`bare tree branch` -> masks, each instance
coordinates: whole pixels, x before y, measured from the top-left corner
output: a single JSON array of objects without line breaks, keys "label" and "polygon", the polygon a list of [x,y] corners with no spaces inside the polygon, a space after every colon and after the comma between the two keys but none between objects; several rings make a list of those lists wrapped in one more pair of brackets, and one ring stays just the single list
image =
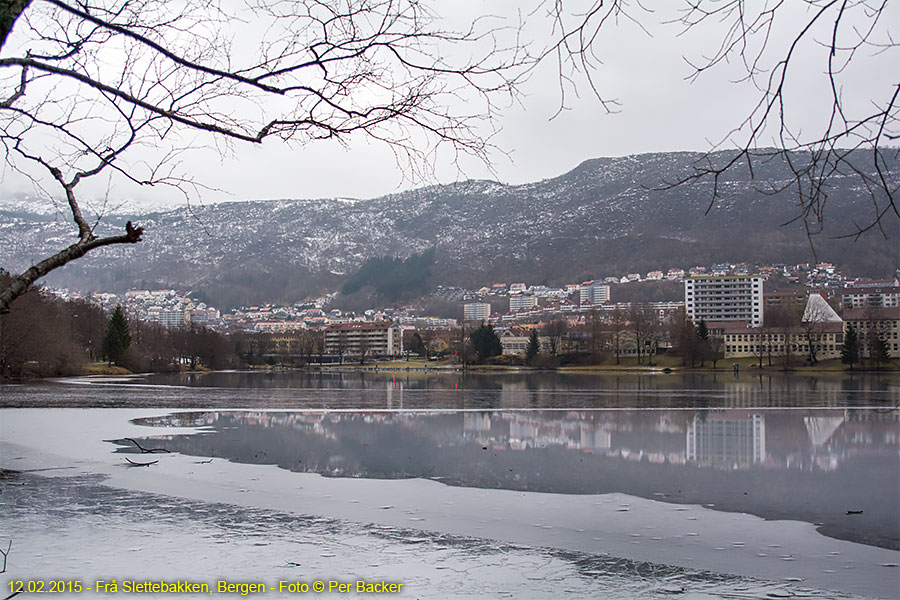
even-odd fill
[{"label": "bare tree branch", "polygon": [[[139,242],[143,228],[129,225],[125,235],[96,237],[77,192],[84,181],[108,173],[143,186],[169,185],[188,195],[194,179],[178,171],[177,156],[198,144],[226,141],[260,143],[270,137],[298,145],[329,138],[344,143],[350,136],[363,135],[386,145],[416,173],[439,147],[448,147],[453,155],[468,154],[486,162],[490,146],[479,126],[492,122],[497,96],[515,97],[519,80],[535,60],[518,40],[502,44],[500,30],[476,22],[467,30],[456,32],[439,29],[432,15],[416,0],[253,1],[242,4],[186,0],[175,7],[160,0],[33,0],[0,0],[0,138],[8,165],[34,179],[34,166],[47,175],[63,191],[79,240],[13,279],[12,285],[0,293],[0,312],[39,278],[98,247]],[[236,42],[227,34],[241,21],[253,22],[256,39]],[[446,106],[461,99],[478,100],[469,114],[457,114]],[[469,45],[472,51],[458,62],[441,49]]]}]

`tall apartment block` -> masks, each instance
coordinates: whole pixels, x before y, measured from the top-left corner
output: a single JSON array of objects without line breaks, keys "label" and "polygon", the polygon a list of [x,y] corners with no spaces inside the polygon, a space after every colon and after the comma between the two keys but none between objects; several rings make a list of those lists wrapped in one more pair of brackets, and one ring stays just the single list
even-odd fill
[{"label": "tall apartment block", "polygon": [[463,309],[463,318],[467,321],[485,321],[490,318],[491,310],[491,305],[488,303],[465,303]]},{"label": "tall apartment block", "polygon": [[579,299],[582,304],[586,302],[595,305],[604,304],[610,300],[610,286],[597,281],[584,281],[579,287]]},{"label": "tall apartment block", "polygon": [[763,324],[764,314],[763,289],[763,278],[759,276],[742,275],[732,276],[693,276],[685,279],[685,308],[687,313],[695,323],[703,319],[707,322],[726,321],[740,321],[748,323],[752,327],[758,327]]}]

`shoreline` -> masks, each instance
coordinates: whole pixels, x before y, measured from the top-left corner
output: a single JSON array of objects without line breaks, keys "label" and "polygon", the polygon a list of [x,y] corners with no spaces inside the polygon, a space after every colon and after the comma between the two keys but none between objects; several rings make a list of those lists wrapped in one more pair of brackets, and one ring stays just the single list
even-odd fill
[{"label": "shoreline", "polygon": [[337,365],[333,364],[311,364],[303,367],[273,366],[223,370],[201,369],[153,372],[133,372],[121,367],[112,366],[108,369],[84,369],[76,373],[51,377],[28,377],[5,379],[0,378],[0,384],[18,384],[54,380],[63,377],[91,378],[116,377],[135,377],[163,374],[180,374],[189,375],[239,372],[244,373],[390,373],[445,374],[508,375],[549,374],[553,373],[565,375],[681,375],[696,374],[727,375],[739,379],[767,375],[833,376],[872,376],[900,374],[900,367],[881,369],[849,369],[829,366],[781,368],[775,367],[742,366],[736,375],[731,367],[711,367],[614,365],[565,366],[552,369],[543,369],[524,366],[490,365],[470,365],[464,368],[460,365],[436,365],[428,366],[420,364],[402,365],[393,360],[391,364],[374,363]]}]

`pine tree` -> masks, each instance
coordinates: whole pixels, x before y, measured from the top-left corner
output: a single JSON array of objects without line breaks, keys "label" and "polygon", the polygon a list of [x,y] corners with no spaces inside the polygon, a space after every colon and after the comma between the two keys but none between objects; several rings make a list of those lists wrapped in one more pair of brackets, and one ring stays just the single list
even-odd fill
[{"label": "pine tree", "polygon": [[854,364],[859,362],[860,358],[860,352],[858,336],[854,328],[850,326],[847,331],[841,352],[841,362],[849,365],[852,370]]},{"label": "pine tree", "polygon": [[540,353],[540,345],[537,329],[532,329],[526,348],[526,359],[529,363]]},{"label": "pine tree", "polygon": [[704,341],[709,339],[709,331],[705,321],[701,319],[698,324],[696,328],[696,333],[699,338]]},{"label": "pine tree", "polygon": [[706,359],[709,355],[710,346],[709,341],[710,333],[705,321],[701,319],[696,327],[696,334],[699,341],[697,349],[697,353],[701,362],[701,367],[703,367]]},{"label": "pine tree", "polygon": [[483,361],[490,357],[502,354],[502,345],[501,341],[494,330],[492,325],[483,323],[480,327],[472,332],[469,337],[471,343],[480,360]]},{"label": "pine tree", "polygon": [[125,354],[131,343],[131,338],[128,323],[121,305],[117,305],[115,310],[109,321],[106,333],[102,343],[102,354],[109,362],[121,366],[124,362]]},{"label": "pine tree", "polygon": [[873,357],[879,367],[880,367],[890,360],[890,349],[886,340],[879,335],[875,337],[873,344]]}]

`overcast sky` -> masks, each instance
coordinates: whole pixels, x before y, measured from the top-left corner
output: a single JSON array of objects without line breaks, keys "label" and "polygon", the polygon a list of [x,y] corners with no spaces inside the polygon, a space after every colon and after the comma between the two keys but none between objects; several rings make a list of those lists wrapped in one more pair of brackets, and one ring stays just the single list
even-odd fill
[{"label": "overcast sky", "polygon": [[[509,155],[494,153],[490,167],[469,159],[457,165],[442,155],[434,165],[437,182],[445,183],[468,178],[491,178],[506,183],[523,183],[558,176],[590,158],[676,150],[708,150],[746,117],[759,96],[749,84],[736,82],[744,73],[738,64],[724,65],[693,82],[685,81],[692,70],[684,57],[697,61],[717,46],[716,28],[699,29],[679,37],[680,26],[661,24],[674,14],[644,13],[641,18],[651,35],[625,20],[607,29],[597,48],[604,62],[593,75],[605,96],[620,101],[619,112],[609,115],[583,85],[578,98],[570,94],[564,111],[552,119],[560,105],[558,78],[551,62],[540,68],[523,88],[522,104],[506,107],[494,125],[500,131],[491,141]],[[371,198],[424,184],[408,178],[386,147],[358,138],[345,147],[333,142],[317,142],[292,149],[271,138],[260,146],[235,145],[234,156],[220,158],[216,152],[199,150],[186,156],[184,165],[202,182],[223,191],[201,191],[200,200],[205,203],[231,200],[340,197]],[[828,109],[828,90],[821,81],[822,49],[813,47],[800,55],[791,79],[792,116],[809,131]],[[847,100],[863,104],[884,95],[898,69],[889,57],[864,62],[847,76]],[[167,190],[136,190],[115,185],[111,194],[157,205],[184,203],[184,198]],[[460,22],[516,4],[496,1],[471,0],[452,4],[454,22]],[[28,183],[6,170],[3,184],[5,191],[34,191]],[[895,10],[885,17],[897,34],[900,17]],[[536,29],[543,17],[535,13],[529,26]],[[105,184],[94,187],[93,194],[105,194]],[[440,10],[452,3],[439,3]]]}]

